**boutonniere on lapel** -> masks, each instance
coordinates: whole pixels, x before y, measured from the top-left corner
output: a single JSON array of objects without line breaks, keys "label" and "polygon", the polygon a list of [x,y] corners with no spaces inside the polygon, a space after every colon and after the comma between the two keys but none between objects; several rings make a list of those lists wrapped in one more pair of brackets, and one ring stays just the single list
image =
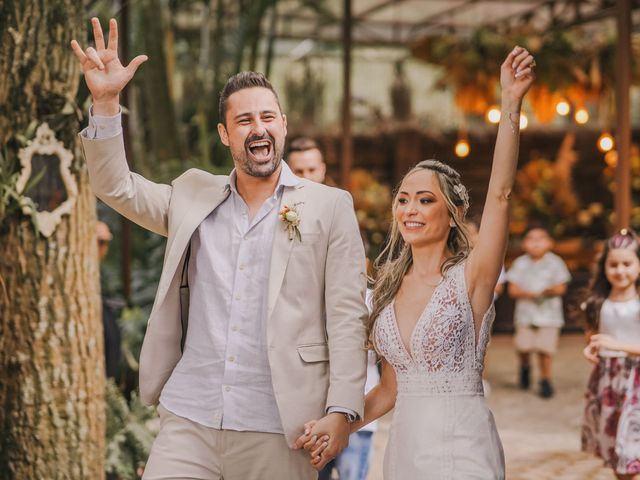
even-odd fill
[{"label": "boutonniere on lapel", "polygon": [[301,234],[299,229],[300,219],[300,214],[298,208],[303,203],[301,202],[297,203],[292,205],[293,206],[284,205],[279,214],[280,219],[283,221],[285,228],[288,232],[289,240],[291,241],[295,238],[302,242]]}]

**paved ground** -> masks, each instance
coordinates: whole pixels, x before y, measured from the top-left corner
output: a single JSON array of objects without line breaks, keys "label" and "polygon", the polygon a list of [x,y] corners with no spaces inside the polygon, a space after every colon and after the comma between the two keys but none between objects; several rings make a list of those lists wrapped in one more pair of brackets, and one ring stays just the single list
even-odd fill
[{"label": "paved ground", "polygon": [[[504,446],[507,466],[507,479],[515,480],[614,480],[615,476],[607,469],[603,468],[601,460],[579,452],[580,436],[579,431],[583,405],[583,393],[591,366],[582,357],[583,335],[566,335],[561,337],[560,349],[557,355],[554,368],[556,396],[549,400],[542,400],[533,392],[523,392],[516,388],[517,365],[510,336],[495,336],[489,348],[487,374],[491,387],[489,403],[493,411]],[[381,428],[374,438],[375,445],[373,465],[368,480],[382,480],[382,463],[390,417],[385,417],[381,423]]]}]

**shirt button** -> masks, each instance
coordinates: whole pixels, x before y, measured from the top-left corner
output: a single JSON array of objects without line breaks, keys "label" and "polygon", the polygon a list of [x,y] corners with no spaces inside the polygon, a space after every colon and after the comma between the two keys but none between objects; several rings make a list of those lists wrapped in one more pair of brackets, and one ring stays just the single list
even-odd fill
[{"label": "shirt button", "polygon": [[233,356],[231,356],[228,358],[229,362],[233,362],[235,361],[235,357]]},{"label": "shirt button", "polygon": [[236,295],[235,298],[235,300],[240,300],[240,296],[238,295]]},{"label": "shirt button", "polygon": [[242,270],[245,268],[245,264],[243,263],[242,262],[239,266],[239,269]]},{"label": "shirt button", "polygon": [[231,389],[231,388],[230,386],[226,386],[225,389],[228,393]]},{"label": "shirt button", "polygon": [[232,329],[233,332],[237,332],[238,331],[238,327],[237,326],[233,326]]}]

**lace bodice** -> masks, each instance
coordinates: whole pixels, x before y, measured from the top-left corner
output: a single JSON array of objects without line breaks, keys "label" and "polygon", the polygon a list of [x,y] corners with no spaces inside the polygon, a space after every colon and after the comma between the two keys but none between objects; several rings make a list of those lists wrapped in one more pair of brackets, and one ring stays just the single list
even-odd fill
[{"label": "lace bodice", "polygon": [[374,331],[376,344],[380,352],[393,367],[396,373],[399,393],[441,395],[452,394],[482,394],[482,373],[484,357],[490,334],[491,325],[495,317],[495,311],[493,304],[484,315],[477,342],[473,316],[464,275],[464,263],[460,263],[449,269],[441,282],[435,289],[429,302],[420,316],[410,338],[410,352],[402,341],[394,311],[394,301],[386,306],[381,312],[376,322]]}]

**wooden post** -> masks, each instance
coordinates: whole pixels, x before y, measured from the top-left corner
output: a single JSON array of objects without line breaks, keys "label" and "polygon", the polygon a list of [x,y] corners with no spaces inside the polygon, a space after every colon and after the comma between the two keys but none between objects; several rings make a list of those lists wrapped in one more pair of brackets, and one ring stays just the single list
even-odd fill
[{"label": "wooden post", "polygon": [[616,96],[617,123],[616,136],[616,148],[618,155],[618,160],[616,168],[616,186],[614,203],[616,216],[616,228],[628,227],[630,223],[631,201],[630,166],[630,148],[631,136],[630,113],[631,55],[631,0],[617,0],[616,5],[617,9],[616,16],[617,21]]},{"label": "wooden post", "polygon": [[342,153],[340,174],[342,187],[348,189],[350,185],[350,177],[353,160],[353,151],[351,125],[351,59],[352,37],[352,5],[351,0],[344,0],[344,9],[342,30],[343,42],[343,92],[342,115]]}]

